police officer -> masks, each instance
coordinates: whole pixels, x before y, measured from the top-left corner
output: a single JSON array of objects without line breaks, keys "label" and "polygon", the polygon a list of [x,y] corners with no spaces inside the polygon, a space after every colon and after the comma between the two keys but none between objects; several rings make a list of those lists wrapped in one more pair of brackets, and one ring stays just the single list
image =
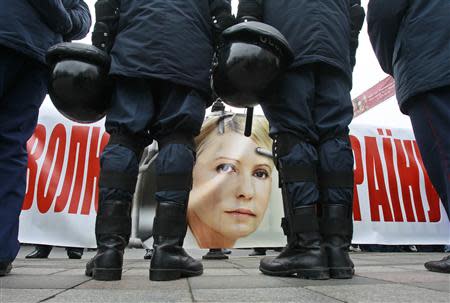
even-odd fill
[{"label": "police officer", "polygon": [[82,0],[20,0],[10,1],[0,0],[0,7],[0,223],[0,276],[8,274],[11,269],[11,265],[19,250],[18,236],[19,218],[26,187],[27,155],[26,143],[33,133],[37,123],[39,108],[43,101],[47,91],[48,69],[45,63],[45,53],[49,47],[64,40],[81,39],[87,34],[91,22],[88,7]]},{"label": "police officer", "polygon": [[259,20],[275,27],[285,36],[294,51],[295,58],[293,63],[275,86],[273,95],[263,102],[262,108],[270,124],[270,134],[274,141],[273,151],[280,178],[285,214],[282,225],[288,241],[286,248],[275,258],[267,257],[261,260],[260,269],[264,274],[282,276],[296,275],[301,278],[316,279],[341,278],[352,278],[355,269],[347,251],[352,237],[353,157],[348,134],[348,126],[354,116],[350,95],[352,83],[352,69],[357,43],[357,36],[364,20],[364,13],[358,1],[340,0],[331,1],[325,0],[240,0],[238,11],[238,20]]},{"label": "police officer", "polygon": [[159,154],[156,160],[156,191],[155,198],[158,203],[153,226],[154,248],[150,271],[150,280],[172,280],[180,277],[200,275],[203,271],[202,264],[188,255],[182,247],[187,228],[186,213],[189,193],[192,183],[192,171],[195,159],[194,137],[199,133],[210,98],[209,83],[209,73],[212,60],[214,39],[225,28],[234,23],[229,0],[137,0],[133,1],[99,0],[96,4],[96,23],[93,34],[93,44],[110,53],[111,59],[110,75],[114,78],[115,84],[112,100],[112,106],[106,117],[106,129],[111,137],[101,156],[100,187],[100,196],[96,224],[97,254],[86,266],[86,274],[97,280],[121,280],[124,249],[129,241],[131,226],[130,210],[138,172],[139,159],[145,146],[156,140],[159,146]]},{"label": "police officer", "polygon": [[[445,0],[419,0],[413,1],[400,0],[396,1],[370,1],[368,8],[368,28],[369,36],[379,62],[383,70],[394,77],[396,81],[396,95],[400,109],[403,113],[409,115],[422,158],[430,178],[450,218],[450,87],[450,30],[448,26],[450,19],[450,2]],[[450,273],[450,255],[440,261],[429,261],[424,265],[428,270],[445,273]]]}]

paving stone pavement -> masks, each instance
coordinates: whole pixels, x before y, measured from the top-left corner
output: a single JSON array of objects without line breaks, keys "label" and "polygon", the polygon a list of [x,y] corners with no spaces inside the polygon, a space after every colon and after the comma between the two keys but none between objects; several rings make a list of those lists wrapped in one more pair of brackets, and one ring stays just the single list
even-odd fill
[{"label": "paving stone pavement", "polygon": [[[0,278],[0,303],[13,302],[93,302],[97,303],[108,302],[330,302],[441,302],[450,303],[450,275],[428,272],[422,267],[425,261],[442,259],[447,254],[441,253],[351,253],[356,269],[356,276],[350,280],[337,280],[317,281],[265,276],[258,271],[260,257],[248,257],[249,250],[234,249],[228,261],[203,261],[205,270],[203,276],[167,282],[153,282],[148,279],[149,261],[143,260],[144,250],[138,249],[126,249],[123,277],[121,281],[107,282],[96,281],[84,275],[84,267],[87,261],[96,252],[85,252],[82,260],[68,260],[63,248],[54,248],[48,259],[34,260],[25,259],[24,256],[32,250],[33,246],[23,246],[14,264],[10,275]],[[207,250],[188,250],[194,257],[200,258]],[[272,250],[269,254],[275,254]]]}]

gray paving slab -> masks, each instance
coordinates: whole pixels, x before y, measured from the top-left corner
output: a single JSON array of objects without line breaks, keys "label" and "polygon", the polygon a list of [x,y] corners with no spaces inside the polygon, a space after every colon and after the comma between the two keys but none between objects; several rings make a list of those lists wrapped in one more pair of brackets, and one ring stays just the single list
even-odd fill
[{"label": "gray paving slab", "polygon": [[63,268],[51,267],[53,268],[44,267],[38,266],[40,267],[31,267],[27,266],[17,267],[15,265],[13,272],[14,275],[45,275],[54,274],[68,270],[67,268]]},{"label": "gray paving slab", "polygon": [[44,276],[29,275],[25,275],[15,274],[13,270],[11,274],[5,277],[0,278],[0,289],[4,288],[9,289],[66,289],[74,287],[84,282],[89,280],[90,278],[83,275],[77,276],[69,275],[71,276],[42,275]]},{"label": "gray paving slab", "polygon": [[138,268],[134,267],[123,271],[122,276],[140,276],[141,278],[148,277],[149,275],[149,268]]},{"label": "gray paving slab", "polygon": [[62,302],[84,302],[89,303],[118,302],[192,302],[192,298],[191,294],[188,290],[170,289],[160,289],[156,288],[151,290],[103,289],[75,289],[64,292],[45,302],[51,303]]},{"label": "gray paving slab", "polygon": [[362,254],[351,254],[352,259],[360,261],[364,260],[372,262],[381,262],[384,264],[391,264],[395,265],[402,264],[422,264],[427,261],[434,260],[439,260],[449,254],[443,253],[366,253]]},{"label": "gray paving slab", "polygon": [[261,271],[257,267],[255,268],[239,268],[239,270],[247,274],[252,275],[262,275]]},{"label": "gray paving slab", "polygon": [[361,259],[356,259],[352,258],[352,260],[354,263],[355,267],[362,266],[371,266],[382,265],[384,264],[383,261],[379,260],[375,260]]},{"label": "gray paving slab", "polygon": [[24,289],[19,292],[14,289],[8,289],[0,288],[0,303],[6,302],[11,303],[36,303],[53,296],[62,291],[57,289]]},{"label": "gray paving slab", "polygon": [[359,275],[370,278],[375,279],[394,282],[407,284],[410,283],[438,282],[447,282],[450,286],[450,275],[446,274],[441,274],[430,272],[426,270],[420,271],[395,272],[371,272],[359,273]]},{"label": "gray paving slab", "polygon": [[388,266],[390,267],[379,265],[359,265],[361,266],[356,266],[355,271],[356,274],[362,273],[373,272],[402,272],[414,270],[404,267]]},{"label": "gray paving slab", "polygon": [[282,280],[277,277],[273,277],[262,275],[256,276],[201,276],[188,279],[192,289],[240,289],[263,288],[269,288],[290,287],[289,283]]},{"label": "gray paving slab", "polygon": [[[55,248],[49,259],[34,260],[24,259],[25,254],[33,249],[27,246],[15,261],[12,274],[0,279],[0,303],[13,302],[37,302],[43,300],[47,302],[160,302],[164,301],[195,302],[400,302],[450,302],[450,275],[429,272],[424,269],[423,263],[429,260],[438,260],[447,255],[442,253],[352,253],[351,256],[356,266],[356,275],[353,279],[318,281],[294,278],[272,277],[264,275],[258,269],[261,257],[248,257],[249,250],[234,250],[229,259],[222,261],[203,261],[204,271],[203,276],[166,282],[153,282],[148,279],[149,261],[143,259],[144,249],[127,249],[125,254],[124,269],[121,281],[103,282],[84,276],[84,270],[86,263],[96,252],[85,252],[82,260],[68,260],[64,248]],[[207,250],[188,250],[190,254],[200,260]]]},{"label": "gray paving slab", "polygon": [[247,275],[249,274],[245,272],[241,269],[237,268],[205,268],[202,276],[238,276]]},{"label": "gray paving slab", "polygon": [[412,283],[409,285],[428,289],[440,291],[449,293],[450,295],[450,283],[446,282],[448,281],[444,281],[442,282],[428,282]]},{"label": "gray paving slab", "polygon": [[315,286],[324,286],[347,285],[360,285],[383,284],[391,283],[390,282],[358,276],[357,275],[350,279],[339,279],[319,280],[315,280],[301,279],[294,277],[288,277],[278,278],[292,286],[298,287]]},{"label": "gray paving slab", "polygon": [[85,266],[88,260],[80,260],[74,261],[62,259],[43,259],[39,260],[35,259],[31,261],[29,260],[20,259],[16,259],[13,263],[13,267],[23,267],[25,266],[31,268],[56,267],[54,268],[76,268],[80,267]]},{"label": "gray paving slab", "polygon": [[209,268],[238,268],[239,266],[228,261],[210,260],[201,260],[203,265],[204,269]]},{"label": "gray paving slab", "polygon": [[310,286],[305,288],[348,303],[383,302],[404,303],[419,302],[417,303],[431,302],[435,303],[442,302],[448,303],[450,299],[450,295],[449,293],[425,289],[412,286],[397,284],[374,284],[370,285],[350,285],[328,286]]},{"label": "gray paving slab", "polygon": [[161,289],[168,289],[189,290],[189,285],[187,279],[182,279],[171,281],[162,282],[158,282],[150,281],[147,274],[147,276],[123,276],[121,280],[117,281],[110,281],[106,282],[102,281],[91,280],[76,287],[75,289],[100,289],[133,290],[141,290],[148,289],[146,290]]},{"label": "gray paving slab", "polygon": [[237,267],[242,268],[259,268],[261,258],[233,258],[228,261]]},{"label": "gray paving slab", "polygon": [[331,303],[342,302],[310,290],[299,288],[254,288],[245,290],[215,289],[193,289],[193,296],[196,302],[316,302]]},{"label": "gray paving slab", "polygon": [[68,269],[64,269],[66,270],[59,272],[53,274],[56,276],[84,276],[85,274],[85,268],[83,267],[84,268]]},{"label": "gray paving slab", "polygon": [[419,263],[421,264],[409,264],[395,265],[388,267],[383,267],[386,268],[396,268],[405,270],[416,271],[421,271],[425,270],[423,263]]}]

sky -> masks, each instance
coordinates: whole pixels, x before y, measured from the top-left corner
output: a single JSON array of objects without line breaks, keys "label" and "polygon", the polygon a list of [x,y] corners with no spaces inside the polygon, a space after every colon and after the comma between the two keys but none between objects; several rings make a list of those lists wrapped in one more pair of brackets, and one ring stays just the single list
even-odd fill
[{"label": "sky", "polygon": [[[367,32],[367,24],[365,21],[359,37],[359,45],[356,56],[356,63],[353,74],[353,88],[351,92],[352,99],[356,97],[380,81],[384,79],[387,75],[383,72],[378,63],[369,40]],[[403,127],[410,127],[410,123],[409,118],[401,113],[398,108],[396,98],[392,98],[377,106],[356,118],[353,122],[365,124],[384,125]],[[94,8],[95,0],[84,0],[89,5],[93,19],[95,17]],[[238,0],[232,0],[233,11],[235,14],[237,10]],[[367,5],[370,0],[362,0],[361,2],[367,13]],[[90,43],[91,36],[90,34],[81,42]],[[262,111],[258,106],[254,112],[261,115]],[[233,111],[242,112],[242,109],[233,109]]]}]

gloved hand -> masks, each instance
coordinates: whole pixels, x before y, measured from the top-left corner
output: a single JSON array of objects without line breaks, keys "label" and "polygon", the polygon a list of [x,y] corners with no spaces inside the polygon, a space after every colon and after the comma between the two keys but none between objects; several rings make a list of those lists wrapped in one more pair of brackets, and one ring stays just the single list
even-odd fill
[{"label": "gloved hand", "polygon": [[235,17],[231,13],[231,11],[223,10],[214,15],[212,20],[213,24],[213,32],[214,44],[215,48],[219,47],[222,41],[222,32],[226,29],[236,24],[237,22]]},{"label": "gloved hand", "polygon": [[364,8],[360,5],[360,1],[353,1],[355,2],[350,8],[350,20],[351,24],[350,43],[350,57],[352,68],[353,68],[356,62],[356,51],[359,43],[358,40],[359,34],[363,25],[366,16]]},{"label": "gloved hand", "polygon": [[239,1],[237,17],[238,22],[249,21],[262,21],[263,17],[263,9],[262,0],[241,0]]},{"label": "gloved hand", "polygon": [[109,53],[114,43],[114,40],[118,30],[118,25],[120,13],[120,0],[98,0],[95,4],[96,22],[93,29],[92,38],[92,44],[98,48]]}]

